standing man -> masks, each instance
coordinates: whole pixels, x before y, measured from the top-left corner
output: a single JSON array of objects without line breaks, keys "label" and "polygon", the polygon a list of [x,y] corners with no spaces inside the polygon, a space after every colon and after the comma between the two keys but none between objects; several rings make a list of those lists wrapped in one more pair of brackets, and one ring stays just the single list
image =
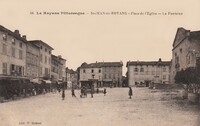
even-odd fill
[{"label": "standing man", "polygon": [[74,89],[73,87],[71,91],[72,93],[72,97],[76,97],[75,94]]},{"label": "standing man", "polygon": [[65,90],[63,90],[62,93],[62,100],[66,99],[65,98]]},{"label": "standing man", "polygon": [[104,93],[104,97],[105,96],[107,92],[105,87],[103,93]]},{"label": "standing man", "polygon": [[131,99],[132,94],[133,96],[132,92],[132,88],[130,86],[129,89],[129,93],[128,93],[129,95],[129,99]]}]

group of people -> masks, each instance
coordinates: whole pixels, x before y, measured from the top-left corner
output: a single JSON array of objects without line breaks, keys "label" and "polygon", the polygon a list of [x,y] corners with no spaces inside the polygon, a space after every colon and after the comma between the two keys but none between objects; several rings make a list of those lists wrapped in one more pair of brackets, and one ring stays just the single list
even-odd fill
[{"label": "group of people", "polygon": [[[81,89],[81,93],[80,96],[81,98],[86,97],[87,97],[87,94],[88,90],[84,85]],[[74,87],[73,89],[72,87],[71,92],[72,97],[76,97]],[[91,98],[93,98],[93,95],[95,91],[94,92],[94,88],[91,88],[90,90]],[[62,90],[62,94],[61,97],[62,95],[62,100],[66,99],[65,98],[65,90]],[[103,93],[105,97],[107,92],[106,89],[106,88],[104,88]],[[99,93],[99,89],[97,87],[97,93]],[[58,89],[59,94],[61,91],[61,89]]]},{"label": "group of people", "polygon": [[[86,87],[82,87],[81,89],[81,93],[80,97],[82,98],[83,96],[87,97],[87,88]],[[129,99],[131,99],[133,94],[132,88],[130,87],[129,86],[128,96],[129,94]],[[72,97],[76,97],[74,88],[72,88],[71,91]],[[62,90],[62,100],[66,99],[65,98],[65,90]],[[91,98],[93,98],[94,89],[91,89],[90,94],[91,92]],[[107,92],[105,87],[103,91],[104,96],[105,96]],[[97,87],[97,93],[99,93],[99,89]]]}]

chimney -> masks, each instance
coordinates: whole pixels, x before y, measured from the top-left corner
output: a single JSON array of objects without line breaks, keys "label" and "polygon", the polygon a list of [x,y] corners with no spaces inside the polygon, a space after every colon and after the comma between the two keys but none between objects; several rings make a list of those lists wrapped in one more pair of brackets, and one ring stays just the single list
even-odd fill
[{"label": "chimney", "polygon": [[159,62],[162,62],[161,58],[159,58]]},{"label": "chimney", "polygon": [[18,35],[19,37],[20,35],[19,30],[15,30],[14,33]]},{"label": "chimney", "polygon": [[26,35],[23,35],[22,38],[24,38],[26,41]]},{"label": "chimney", "polygon": [[58,58],[62,58],[62,56],[60,55],[58,55]]}]

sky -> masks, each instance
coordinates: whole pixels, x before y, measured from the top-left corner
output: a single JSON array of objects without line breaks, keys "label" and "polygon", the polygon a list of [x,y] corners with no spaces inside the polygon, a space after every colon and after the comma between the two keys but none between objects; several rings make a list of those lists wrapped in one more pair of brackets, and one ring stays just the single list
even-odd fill
[{"label": "sky", "polygon": [[[1,9],[0,14],[0,25],[4,26],[12,31],[18,29],[22,35],[26,35],[28,40],[42,40],[54,48],[53,53],[55,55],[60,55],[67,60],[67,67],[74,69],[74,70],[84,62],[90,63],[98,61],[99,62],[117,62],[122,61],[124,65],[123,68],[123,74],[126,74],[126,61],[157,61],[160,57],[164,61],[170,61],[172,57],[172,46],[176,32],[178,27],[182,27],[188,30],[195,31],[200,31],[200,0],[150,0],[98,0],[100,1],[92,0],[33,0],[26,1],[28,0],[0,0]],[[46,15],[42,12],[81,12],[86,14],[84,15]],[[113,15],[112,12],[123,12],[123,14]],[[96,12],[107,13],[107,15],[98,15]],[[180,15],[169,15],[168,12],[173,13],[177,13]],[[148,15],[144,12],[154,13],[154,15]],[[140,15],[133,15],[133,12],[142,14]],[[30,14],[32,12],[35,14]]]}]

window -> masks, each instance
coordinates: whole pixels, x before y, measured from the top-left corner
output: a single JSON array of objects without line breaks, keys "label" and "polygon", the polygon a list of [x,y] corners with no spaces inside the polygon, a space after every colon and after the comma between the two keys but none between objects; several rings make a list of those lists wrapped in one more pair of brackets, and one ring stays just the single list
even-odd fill
[{"label": "window", "polygon": [[111,74],[109,74],[109,78],[111,78]]},{"label": "window", "polygon": [[138,72],[138,68],[134,68],[134,72]]},{"label": "window", "polygon": [[92,68],[91,72],[94,73],[94,70]]},{"label": "window", "polygon": [[140,72],[144,72],[144,68],[140,68]]},{"label": "window", "polygon": [[19,47],[22,48],[22,43],[21,44],[20,42]]},{"label": "window", "polygon": [[6,41],[7,39],[7,35],[5,34],[3,34],[3,40]]},{"label": "window", "polygon": [[40,48],[43,49],[42,45]]},{"label": "window", "polygon": [[49,54],[51,54],[51,51],[49,51]]},{"label": "window", "polygon": [[49,72],[48,68],[45,68],[45,75],[48,76],[48,72]]},{"label": "window", "polygon": [[11,50],[12,50],[12,57],[15,57],[15,48],[13,46]]},{"label": "window", "polygon": [[190,64],[190,56],[186,57],[186,60],[187,64]]},{"label": "window", "polygon": [[11,40],[13,45],[15,45],[15,39],[13,37]]},{"label": "window", "polygon": [[7,75],[7,63],[3,63],[3,71],[2,71],[4,75]]},{"label": "window", "polygon": [[104,76],[105,80],[107,77],[107,75],[105,73]]},{"label": "window", "polygon": [[6,55],[7,53],[7,45],[5,44],[3,44],[3,52],[2,53]]},{"label": "window", "polygon": [[182,48],[180,48],[180,53],[182,53]]},{"label": "window", "polygon": [[166,72],[166,67],[163,67],[163,72]]},{"label": "window", "polygon": [[86,73],[85,69],[83,69],[83,73]]},{"label": "window", "polygon": [[166,75],[163,75],[163,80],[167,79],[166,78]]},{"label": "window", "polygon": [[45,52],[47,52],[47,49],[45,47]]},{"label": "window", "polygon": [[49,64],[51,64],[51,58],[49,56]]},{"label": "window", "polygon": [[175,62],[176,64],[179,63],[179,56],[176,56],[175,58]]},{"label": "window", "polygon": [[44,55],[40,54],[40,62],[44,61],[43,60],[43,56]]},{"label": "window", "polygon": [[45,63],[47,63],[47,56],[45,56]]},{"label": "window", "polygon": [[19,59],[23,59],[23,57],[22,50],[19,50]]},{"label": "window", "polygon": [[101,69],[99,69],[99,73],[101,73]]}]

